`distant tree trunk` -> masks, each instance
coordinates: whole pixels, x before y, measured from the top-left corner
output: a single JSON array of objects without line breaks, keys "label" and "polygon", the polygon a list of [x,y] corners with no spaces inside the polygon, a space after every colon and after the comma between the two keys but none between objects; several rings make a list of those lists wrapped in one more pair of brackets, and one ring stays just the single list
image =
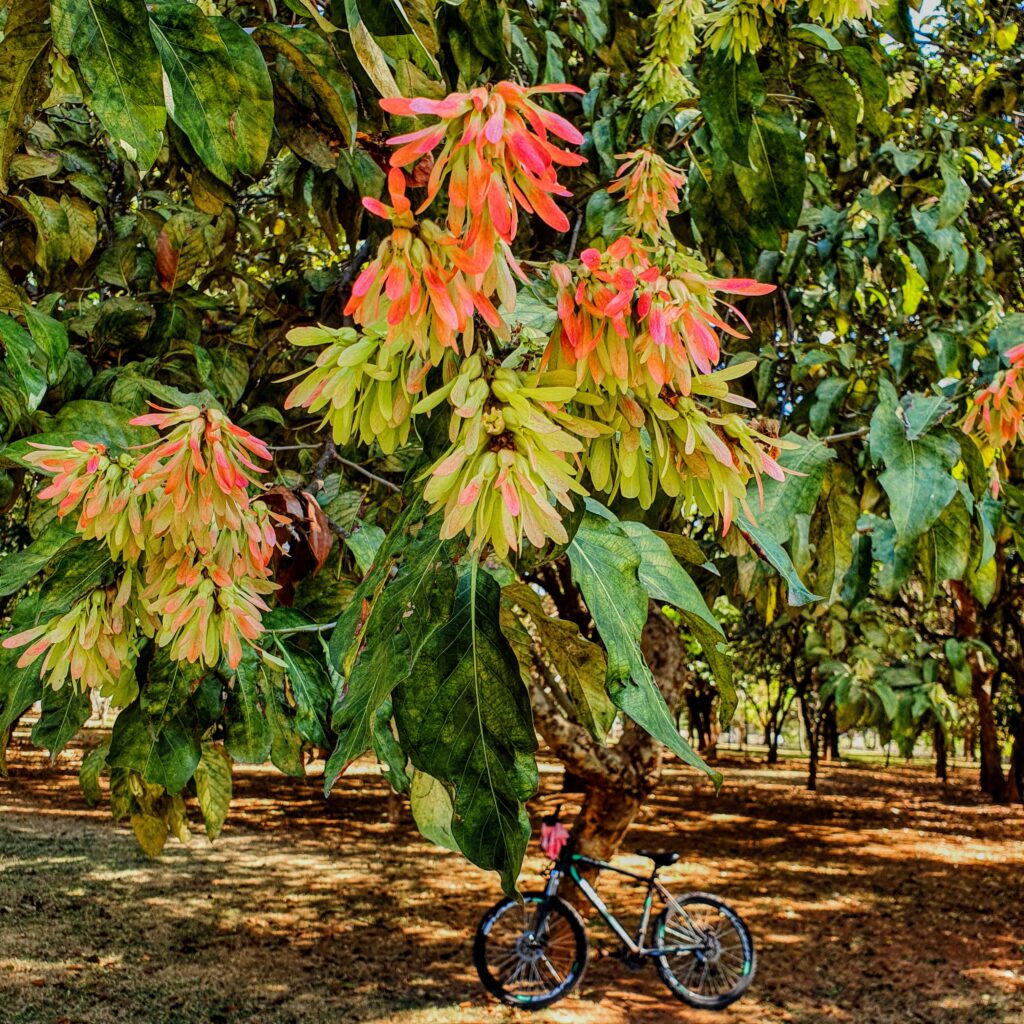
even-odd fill
[{"label": "distant tree trunk", "polygon": [[688,691],[686,697],[690,734],[693,742],[703,757],[713,759],[716,755],[716,748],[720,729],[716,714],[715,701],[717,694],[710,690]]},{"label": "distant tree trunk", "polygon": [[839,741],[839,734],[834,701],[830,700],[823,711],[823,750],[826,761],[836,761],[840,760]]},{"label": "distant tree trunk", "polygon": [[779,732],[774,729],[769,729],[767,735],[768,748],[767,757],[767,763],[773,765],[778,762]]},{"label": "distant tree trunk", "polygon": [[948,781],[948,764],[946,735],[941,723],[936,722],[933,727],[933,743],[935,754],[935,767],[936,777],[941,779],[944,783]]},{"label": "distant tree trunk", "polygon": [[808,773],[806,787],[808,791],[816,792],[819,756],[819,738],[821,718],[817,708],[811,708],[812,699],[802,696],[800,700],[801,709],[807,740],[809,755]]},{"label": "distant tree trunk", "polygon": [[1008,798],[1010,802],[1024,804],[1024,717],[1020,717],[1015,725],[1014,729],[1008,776]]},{"label": "distant tree trunk", "polygon": [[[998,732],[994,715],[991,686],[995,683],[995,673],[987,669],[983,657],[979,651],[974,651],[969,660],[971,672],[971,688],[978,712],[978,737],[980,760],[980,789],[996,802],[1005,804],[1008,799],[1007,779],[1003,772]],[[954,611],[958,636],[964,638],[977,637],[979,632],[978,605],[973,595],[961,581],[951,581],[950,586],[954,599]]]}]

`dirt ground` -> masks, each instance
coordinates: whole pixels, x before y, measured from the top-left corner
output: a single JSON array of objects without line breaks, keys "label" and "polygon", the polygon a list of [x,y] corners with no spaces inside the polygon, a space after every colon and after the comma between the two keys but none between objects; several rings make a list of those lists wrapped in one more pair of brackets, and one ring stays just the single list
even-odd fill
[{"label": "dirt ground", "polygon": [[[923,770],[900,767],[885,772],[863,765],[824,767],[818,795],[804,793],[799,763],[770,768],[734,757],[724,760],[727,784],[718,799],[692,772],[671,769],[626,844],[679,850],[683,860],[664,874],[676,889],[714,890],[734,904],[750,923],[759,952],[759,972],[749,995],[722,1014],[697,1013],[672,1000],[651,968],[633,974],[615,957],[611,932],[595,926],[590,934],[598,949],[578,994],[535,1016],[501,1007],[484,996],[471,965],[471,943],[476,920],[499,895],[494,879],[419,838],[406,810],[401,824],[388,824],[384,784],[373,765],[358,765],[326,802],[316,779],[294,780],[255,770],[237,774],[234,810],[222,838],[212,845],[199,833],[187,848],[172,841],[160,860],[145,859],[127,830],[113,826],[104,809],[89,810],[77,790],[75,753],[51,767],[41,755],[14,749],[9,780],[0,780],[0,1024],[473,1024],[498,1021],[574,1024],[712,1024],[1024,1024],[1024,813],[980,804],[965,771],[944,788]],[[533,811],[538,816],[559,801],[560,775],[548,765]],[[605,894],[612,906],[634,906],[629,888],[608,883]],[[543,863],[533,847],[525,889],[536,886]]]}]

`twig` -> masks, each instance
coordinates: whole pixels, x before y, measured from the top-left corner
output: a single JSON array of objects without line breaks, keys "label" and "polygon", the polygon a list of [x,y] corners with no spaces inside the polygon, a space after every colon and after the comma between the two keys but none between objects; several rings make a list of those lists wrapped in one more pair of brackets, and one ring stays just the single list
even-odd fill
[{"label": "twig", "polygon": [[824,437],[820,439],[822,443],[828,443],[858,438],[866,436],[869,432],[869,427],[862,427],[855,430],[831,435]]},{"label": "twig", "polygon": [[311,492],[315,495],[324,488],[324,479],[327,467],[332,459],[337,457],[337,453],[333,440],[329,439],[324,442],[321,454],[314,468],[313,477],[311,485]]},{"label": "twig", "polygon": [[335,458],[343,465],[352,470],[358,472],[374,482],[378,483],[396,493],[401,493],[401,488],[393,482],[374,473],[357,463],[335,454]]},{"label": "twig", "polygon": [[567,255],[567,259],[571,260],[573,258],[584,218],[584,214],[581,211],[578,215],[574,224],[571,236]]},{"label": "twig", "polygon": [[287,634],[302,633],[323,632],[332,629],[337,625],[337,620],[326,623],[317,623],[306,625],[283,628],[263,630],[267,634]]}]

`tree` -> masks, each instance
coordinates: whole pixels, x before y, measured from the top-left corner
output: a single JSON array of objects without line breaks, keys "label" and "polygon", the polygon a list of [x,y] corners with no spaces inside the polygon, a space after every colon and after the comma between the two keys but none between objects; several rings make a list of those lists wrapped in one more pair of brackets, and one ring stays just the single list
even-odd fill
[{"label": "tree", "polygon": [[[720,585],[771,615],[787,602],[810,620],[873,589],[893,597],[917,569],[931,587],[962,579],[981,606],[991,599],[992,563],[1013,555],[992,503],[1011,502],[1018,428],[1016,278],[1005,270],[1019,250],[1015,10],[998,19],[951,1],[922,48],[901,5],[724,3],[664,2],[657,10],[612,4],[319,5],[302,0],[276,21],[259,5],[123,0],[6,3],[0,44],[1,340],[5,486],[22,531],[0,566],[3,595],[18,595],[5,645],[0,738],[32,701],[45,697],[34,739],[56,755],[86,719],[91,689],[121,707],[109,745],[91,753],[82,772],[88,794],[109,771],[113,807],[150,851],[185,829],[184,798],[195,796],[214,835],[228,810],[231,759],[302,774],[304,748],[328,748],[327,789],[353,758],[373,749],[427,834],[451,843],[513,887],[530,831],[524,805],[536,787],[536,731],[588,785],[576,834],[583,847],[611,854],[660,775],[664,746],[718,779],[675,728],[689,669],[677,622],[700,643],[728,720],[734,699],[723,633],[706,604]],[[985,66],[966,118],[952,119],[965,86],[946,72],[950,54],[966,76]]]}]

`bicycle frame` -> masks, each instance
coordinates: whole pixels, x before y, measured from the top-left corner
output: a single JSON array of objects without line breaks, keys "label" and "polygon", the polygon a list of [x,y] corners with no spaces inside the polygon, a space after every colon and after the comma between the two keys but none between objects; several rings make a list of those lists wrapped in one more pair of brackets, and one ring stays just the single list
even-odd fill
[{"label": "bicycle frame", "polygon": [[[694,951],[700,948],[700,943],[650,948],[646,942],[655,891],[667,903],[675,903],[675,897],[657,880],[657,867],[649,876],[640,874],[591,857],[566,850],[552,867],[544,892],[545,899],[538,909],[533,930],[535,934],[543,927],[551,900],[557,893],[563,876],[567,876],[583,894],[633,956],[650,957]],[[635,938],[630,935],[587,880],[580,874],[579,864],[622,875],[647,886],[642,913]]]}]

